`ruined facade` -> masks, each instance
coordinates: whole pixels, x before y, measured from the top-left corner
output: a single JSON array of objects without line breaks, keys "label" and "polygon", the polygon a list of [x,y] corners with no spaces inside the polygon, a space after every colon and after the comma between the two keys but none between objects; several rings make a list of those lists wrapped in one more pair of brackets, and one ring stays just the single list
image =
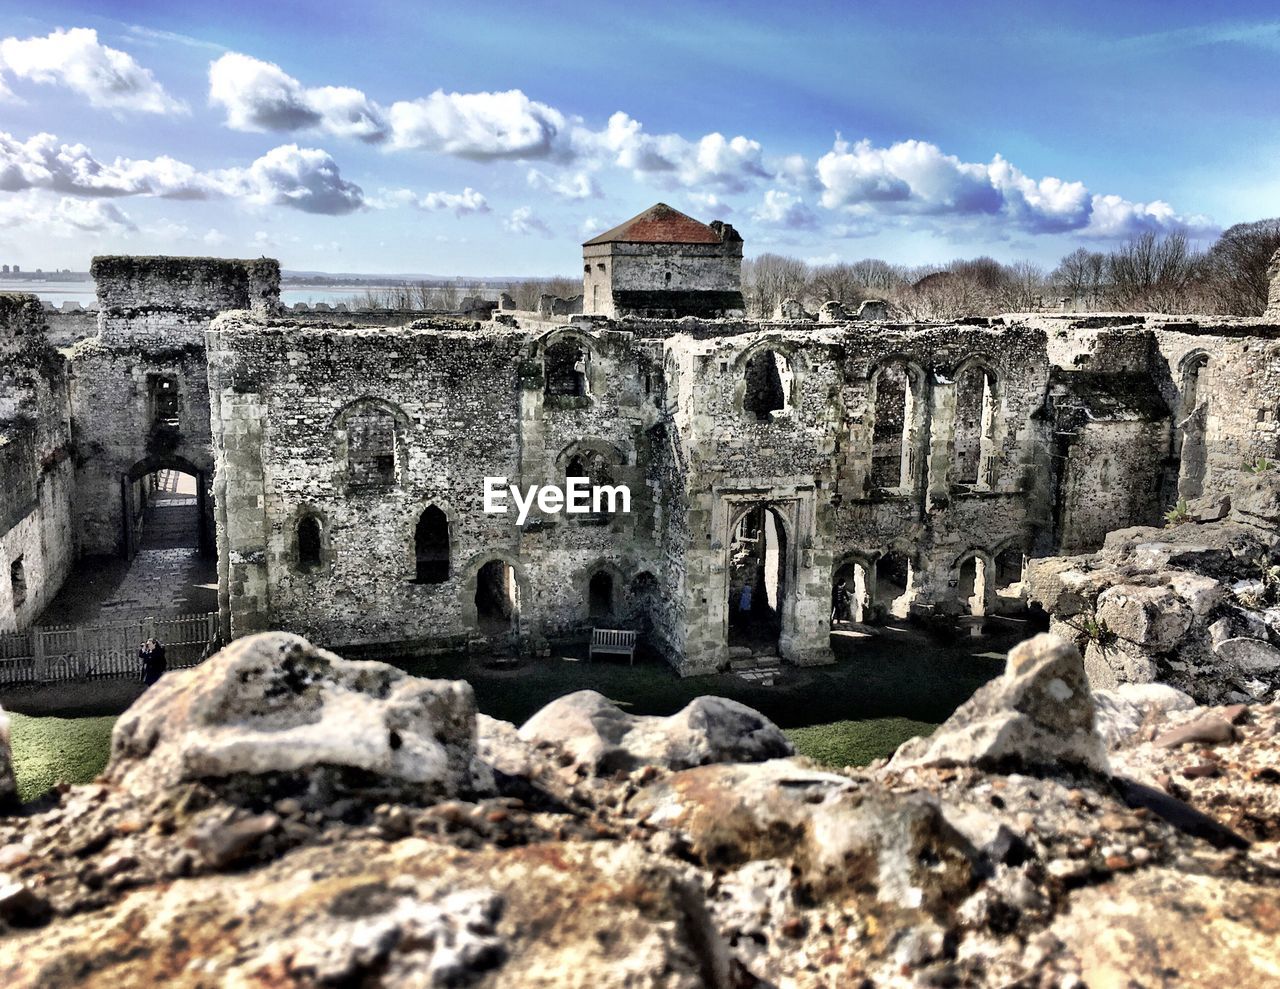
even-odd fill
[{"label": "ruined facade", "polygon": [[[131,486],[144,471],[167,464],[199,477],[209,545],[217,550],[223,635],[282,627],[339,647],[400,644],[406,649],[531,649],[599,627],[635,629],[683,674],[713,671],[744,655],[776,656],[800,664],[828,662],[833,622],[873,623],[907,617],[982,615],[1023,607],[1022,574],[1026,557],[1095,550],[1110,529],[1156,522],[1179,499],[1210,498],[1229,489],[1244,463],[1280,454],[1280,329],[1267,320],[1194,320],[1137,315],[1016,315],[936,325],[847,318],[839,306],[824,306],[816,319],[756,320],[495,312],[491,320],[399,318],[280,310],[275,262],[108,258],[95,261],[101,304],[97,334],[48,359],[40,435],[30,455],[5,454],[6,482],[65,448],[18,504],[5,505],[6,520],[38,514],[34,529],[56,532],[35,600],[48,601],[75,554],[130,551]],[[630,512],[533,513],[526,523],[483,511],[484,479],[494,475],[522,488],[580,477],[631,490]],[[607,241],[600,256],[662,275],[670,256],[615,253],[629,241]],[[728,262],[742,250],[722,229],[714,246]]]},{"label": "ruined facade", "polygon": [[744,309],[741,287],[742,238],[732,226],[716,221],[706,225],[660,202],[627,221],[583,243],[583,313],[611,317],[630,315],[670,318],[686,316],[713,317],[741,315]]}]

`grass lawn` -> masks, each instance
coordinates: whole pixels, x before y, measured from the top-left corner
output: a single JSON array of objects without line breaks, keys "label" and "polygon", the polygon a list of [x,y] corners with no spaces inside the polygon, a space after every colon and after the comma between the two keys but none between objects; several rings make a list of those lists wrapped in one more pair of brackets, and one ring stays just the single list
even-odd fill
[{"label": "grass lawn", "polygon": [[91,782],[104,769],[110,750],[110,737],[116,716],[72,718],[44,717],[30,717],[10,712],[11,744],[20,800],[27,801],[36,798],[60,782],[76,784]]},{"label": "grass lawn", "polygon": [[786,729],[785,733],[800,754],[831,768],[865,765],[878,758],[887,757],[905,741],[913,737],[931,734],[937,725],[905,718],[887,718],[862,721],[842,721],[826,724]]},{"label": "grass lawn", "polygon": [[[578,689],[595,689],[634,714],[670,715],[699,695],[713,694],[732,698],[759,710],[784,729],[800,753],[832,768],[861,765],[890,754],[907,738],[929,733],[976,689],[1004,669],[1003,652],[1028,634],[1024,626],[1010,625],[982,638],[931,635],[919,629],[886,629],[873,638],[832,640],[838,662],[831,666],[801,669],[787,668],[778,684],[769,688],[726,675],[680,678],[666,665],[652,661],[630,666],[618,661],[576,662],[561,658],[526,663],[517,668],[493,668],[464,657],[425,659],[400,664],[414,675],[471,681],[481,712],[519,725],[553,699]],[[15,767],[22,799],[32,800],[58,782],[85,783],[101,772],[107,758],[114,715],[76,718],[29,717],[11,712]]]}]

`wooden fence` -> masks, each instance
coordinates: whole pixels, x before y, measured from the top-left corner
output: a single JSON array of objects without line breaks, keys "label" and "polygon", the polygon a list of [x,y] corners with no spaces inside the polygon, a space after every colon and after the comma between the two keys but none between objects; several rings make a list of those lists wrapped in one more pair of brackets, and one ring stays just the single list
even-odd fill
[{"label": "wooden fence", "polygon": [[195,666],[210,655],[217,643],[217,612],[137,620],[93,626],[59,626],[37,627],[21,632],[0,634],[0,684],[35,683],[66,680],[141,677],[141,662],[137,655],[141,642],[153,637],[164,645],[168,670]]}]

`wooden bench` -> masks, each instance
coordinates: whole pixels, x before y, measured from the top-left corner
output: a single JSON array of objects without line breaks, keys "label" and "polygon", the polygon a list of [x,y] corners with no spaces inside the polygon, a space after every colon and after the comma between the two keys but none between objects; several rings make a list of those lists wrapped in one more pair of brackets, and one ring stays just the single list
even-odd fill
[{"label": "wooden bench", "polygon": [[628,658],[629,664],[633,665],[638,632],[633,631],[593,628],[589,651],[589,659],[593,659],[597,654],[624,655]]}]

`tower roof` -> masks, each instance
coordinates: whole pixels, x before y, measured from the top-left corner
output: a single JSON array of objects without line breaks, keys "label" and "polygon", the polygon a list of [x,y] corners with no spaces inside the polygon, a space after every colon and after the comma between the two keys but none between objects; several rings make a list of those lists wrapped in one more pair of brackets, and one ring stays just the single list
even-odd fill
[{"label": "tower roof", "polygon": [[664,203],[658,203],[623,223],[585,242],[583,246],[620,243],[718,244],[722,242],[722,236],[710,226],[694,219]]}]

